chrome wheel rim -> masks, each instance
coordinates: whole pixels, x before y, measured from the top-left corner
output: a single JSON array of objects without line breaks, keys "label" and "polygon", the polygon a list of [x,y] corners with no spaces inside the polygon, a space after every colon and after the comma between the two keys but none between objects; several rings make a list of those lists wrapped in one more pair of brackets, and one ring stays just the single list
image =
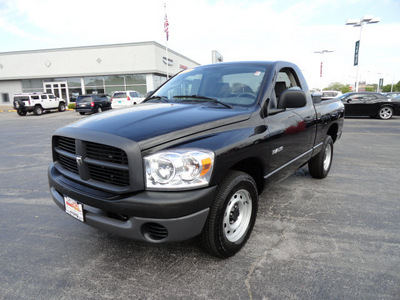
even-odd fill
[{"label": "chrome wheel rim", "polygon": [[329,169],[331,162],[332,152],[332,148],[331,144],[327,144],[325,151],[323,166],[325,171],[327,171]]},{"label": "chrome wheel rim", "polygon": [[252,211],[252,200],[250,194],[247,190],[241,189],[236,192],[230,199],[227,206],[224,214],[223,223],[223,231],[227,240],[231,242],[235,242],[239,240],[244,237],[247,231],[248,227],[250,223]]},{"label": "chrome wheel rim", "polygon": [[392,112],[391,108],[387,107],[380,109],[380,117],[383,119],[388,119],[392,116]]}]

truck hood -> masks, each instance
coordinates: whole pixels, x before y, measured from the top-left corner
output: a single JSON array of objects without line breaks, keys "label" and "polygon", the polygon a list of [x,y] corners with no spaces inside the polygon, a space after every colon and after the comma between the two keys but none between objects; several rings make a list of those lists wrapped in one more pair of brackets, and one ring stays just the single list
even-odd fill
[{"label": "truck hood", "polygon": [[197,104],[154,103],[136,105],[131,108],[103,113],[86,118],[70,125],[71,127],[117,135],[138,142],[141,146],[142,150],[157,145],[197,133],[203,131],[238,122],[243,121],[249,118],[251,114],[250,109],[227,108]]}]

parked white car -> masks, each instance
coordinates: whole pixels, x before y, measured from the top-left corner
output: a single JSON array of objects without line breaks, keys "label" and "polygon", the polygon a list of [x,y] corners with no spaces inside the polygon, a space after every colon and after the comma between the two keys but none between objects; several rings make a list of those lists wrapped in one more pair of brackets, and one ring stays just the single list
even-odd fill
[{"label": "parked white car", "polygon": [[327,100],[331,99],[336,98],[342,95],[343,94],[339,91],[331,91],[326,90],[322,91],[321,101],[322,100]]},{"label": "parked white car", "polygon": [[133,105],[141,103],[141,102],[146,98],[139,93],[139,92],[131,90],[132,91],[115,91],[113,94],[111,99],[112,103],[112,108],[120,108],[129,107]]},{"label": "parked white car", "polygon": [[53,94],[45,93],[22,93],[18,94],[15,94],[13,98],[13,106],[19,116],[25,116],[28,112],[32,112],[36,115],[41,115],[43,112],[58,109],[58,111],[62,112],[66,110],[66,105],[65,100],[57,97]]}]

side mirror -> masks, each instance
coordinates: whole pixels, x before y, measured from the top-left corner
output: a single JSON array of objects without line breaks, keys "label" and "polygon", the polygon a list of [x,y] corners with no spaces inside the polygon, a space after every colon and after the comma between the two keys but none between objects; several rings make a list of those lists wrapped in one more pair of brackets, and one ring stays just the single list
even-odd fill
[{"label": "side mirror", "polygon": [[306,95],[303,91],[299,90],[285,90],[281,95],[279,98],[278,103],[278,109],[294,108],[298,108],[306,106],[307,102]]},{"label": "side mirror", "polygon": [[312,96],[313,103],[321,103],[322,99],[322,94],[314,94],[310,95]]}]

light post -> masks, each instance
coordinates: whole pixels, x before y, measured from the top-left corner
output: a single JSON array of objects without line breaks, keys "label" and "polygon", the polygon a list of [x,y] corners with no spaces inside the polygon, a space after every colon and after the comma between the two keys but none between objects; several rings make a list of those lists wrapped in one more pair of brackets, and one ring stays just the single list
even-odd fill
[{"label": "light post", "polygon": [[362,32],[362,27],[363,29],[364,24],[372,24],[380,22],[380,18],[378,17],[374,17],[370,15],[367,15],[360,19],[349,19],[346,21],[346,25],[352,25],[355,27],[360,27],[360,32],[359,39],[356,43],[355,50],[354,62],[354,66],[357,66],[356,77],[356,92],[358,92],[359,84],[359,65],[358,61],[359,55],[359,50]]},{"label": "light post", "polygon": [[321,58],[320,71],[320,90],[322,93],[323,84],[322,80],[323,74],[323,54],[327,53],[331,53],[334,51],[326,50],[322,50],[320,51],[314,51],[314,53],[316,53],[321,54]]}]

